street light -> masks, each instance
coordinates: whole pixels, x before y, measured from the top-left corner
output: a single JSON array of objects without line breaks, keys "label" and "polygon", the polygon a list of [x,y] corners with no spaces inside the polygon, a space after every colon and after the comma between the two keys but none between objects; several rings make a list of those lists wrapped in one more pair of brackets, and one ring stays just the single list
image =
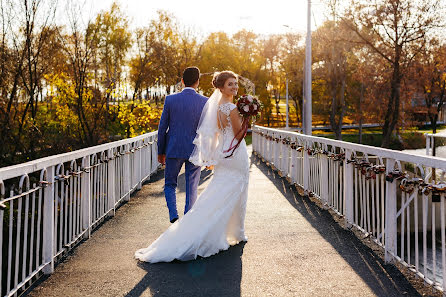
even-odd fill
[{"label": "street light", "polygon": [[305,52],[305,89],[304,93],[305,93],[303,100],[303,114],[302,127],[303,133],[307,135],[312,135],[312,94],[311,87],[312,89],[311,66],[311,0],[308,0],[307,21],[306,51]]}]

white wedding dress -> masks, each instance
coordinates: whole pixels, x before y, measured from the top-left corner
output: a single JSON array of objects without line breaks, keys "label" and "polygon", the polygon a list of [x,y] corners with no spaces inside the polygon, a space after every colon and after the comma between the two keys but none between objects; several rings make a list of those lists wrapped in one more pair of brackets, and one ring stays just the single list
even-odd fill
[{"label": "white wedding dress", "polygon": [[[248,192],[249,170],[249,159],[245,142],[244,139],[231,157],[222,159],[215,165],[212,179],[207,187],[203,191],[189,212],[169,227],[159,238],[146,248],[138,250],[135,254],[135,258],[149,263],[164,262],[169,262],[176,259],[184,261],[195,259],[199,256],[208,257],[239,243],[247,240],[244,230],[244,224]],[[218,105],[218,110],[225,115],[228,123],[220,132],[220,139],[223,151],[229,148],[234,137],[229,114],[236,106],[231,103]]]}]

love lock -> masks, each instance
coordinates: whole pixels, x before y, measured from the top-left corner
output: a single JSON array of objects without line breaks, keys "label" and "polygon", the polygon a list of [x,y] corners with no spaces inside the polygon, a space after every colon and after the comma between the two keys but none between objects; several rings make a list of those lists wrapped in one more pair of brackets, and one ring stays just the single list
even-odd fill
[{"label": "love lock", "polygon": [[352,159],[345,161],[348,163],[346,164],[355,163],[356,165],[356,159]]},{"label": "love lock", "polygon": [[386,170],[386,169],[385,165],[377,165],[373,166],[373,169],[376,174],[384,173]]},{"label": "love lock", "polygon": [[386,181],[391,182],[396,179],[401,179],[407,177],[407,174],[405,173],[400,172],[399,170],[394,170],[396,171],[390,172],[390,173],[386,175]]},{"label": "love lock", "polygon": [[399,185],[401,186],[399,186],[402,191],[410,194],[411,193],[414,191],[414,185],[412,184],[406,185],[406,186],[402,184]]},{"label": "love lock", "polygon": [[432,197],[432,202],[441,202],[441,195],[437,193],[434,194],[433,192]]},{"label": "love lock", "polygon": [[385,176],[385,180],[388,182],[392,182],[391,183],[394,181],[394,177],[392,173],[390,173]]},{"label": "love lock", "polygon": [[365,176],[366,180],[375,179],[376,179],[376,172],[372,169],[374,168],[370,167],[368,168],[367,168]]},{"label": "love lock", "polygon": [[345,159],[345,155],[344,153],[341,153],[336,155],[335,154],[334,161],[343,161]]},{"label": "love lock", "polygon": [[433,190],[432,195],[432,202],[441,202],[441,194],[446,192],[446,184],[437,184],[432,186]]}]

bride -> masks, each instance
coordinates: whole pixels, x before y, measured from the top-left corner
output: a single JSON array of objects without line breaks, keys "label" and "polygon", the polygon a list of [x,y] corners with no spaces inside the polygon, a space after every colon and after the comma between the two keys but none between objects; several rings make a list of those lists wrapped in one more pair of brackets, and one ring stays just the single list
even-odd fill
[{"label": "bride", "polygon": [[240,117],[233,100],[238,91],[238,79],[236,74],[229,70],[214,74],[212,83],[215,90],[203,109],[194,142],[195,148],[190,158],[191,162],[199,166],[215,167],[213,177],[209,184],[200,195],[190,211],[172,225],[156,240],[148,247],[136,251],[135,258],[149,263],[164,262],[169,262],[176,259],[184,261],[195,259],[199,256],[208,257],[228,248],[242,241],[247,241],[244,230],[244,222],[245,218],[249,176],[249,160],[245,141],[241,140],[240,144],[232,154],[233,145],[244,136],[239,133],[242,129]]}]

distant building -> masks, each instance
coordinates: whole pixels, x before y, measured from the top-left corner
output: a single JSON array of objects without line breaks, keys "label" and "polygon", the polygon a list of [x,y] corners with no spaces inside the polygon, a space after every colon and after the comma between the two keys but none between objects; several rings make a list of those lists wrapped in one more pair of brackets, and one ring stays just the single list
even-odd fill
[{"label": "distant building", "polygon": [[[425,99],[424,94],[420,93],[417,93],[411,97],[411,120],[419,123],[430,122],[428,115],[428,110]],[[438,122],[445,122],[446,116],[446,102],[444,102],[439,112]],[[434,110],[436,110],[439,102],[434,99],[434,104],[430,107]]]}]

